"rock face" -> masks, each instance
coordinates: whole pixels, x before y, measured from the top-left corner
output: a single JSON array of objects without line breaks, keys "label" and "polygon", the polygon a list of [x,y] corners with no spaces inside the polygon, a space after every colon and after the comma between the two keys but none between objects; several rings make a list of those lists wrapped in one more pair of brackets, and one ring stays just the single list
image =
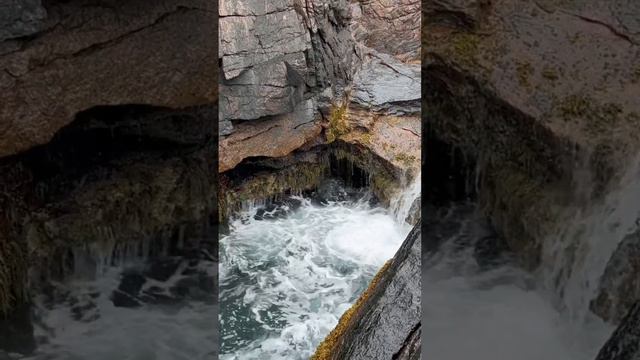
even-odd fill
[{"label": "rock face", "polygon": [[78,115],[72,126],[63,128],[49,144],[10,158],[0,159],[0,181],[2,213],[0,247],[0,256],[3,260],[0,270],[0,312],[8,311],[15,305],[27,300],[32,288],[52,277],[59,278],[74,270],[66,256],[71,249],[91,246],[105,246],[175,238],[179,233],[181,237],[201,236],[216,217],[217,171],[214,160],[217,150],[213,143],[215,106],[177,110],[151,107],[99,108]]},{"label": "rock face", "polygon": [[620,325],[598,354],[596,360],[640,360],[640,303],[636,303],[622,321]]},{"label": "rock face", "polygon": [[[420,106],[421,92],[420,66],[404,63],[389,55],[373,51],[364,56],[362,68],[355,74],[350,94],[342,106],[345,106],[345,114],[342,121],[336,121],[336,111],[328,114],[330,121],[329,128],[339,140],[360,145],[370,150],[393,165],[399,172],[415,174],[420,171],[421,125]],[[403,173],[399,178],[405,177]]]},{"label": "rock face", "polygon": [[640,274],[640,230],[630,234],[624,238],[612,256],[601,279],[597,298],[592,301],[591,308],[594,312],[603,318],[618,323],[623,319],[627,312],[640,297],[640,279],[637,274]]},{"label": "rock face", "polygon": [[201,234],[217,216],[216,192],[217,172],[214,161],[217,151],[212,139],[217,121],[217,58],[216,28],[217,8],[213,2],[194,0],[139,2],[112,0],[98,4],[91,1],[9,1],[0,1],[0,166],[0,318],[14,309],[22,309],[34,288],[50,277],[63,277],[73,264],[65,254],[78,247],[171,238]]},{"label": "rock face", "polygon": [[217,67],[216,62],[217,44],[210,40],[215,37],[216,5],[211,1],[190,0],[149,2],[109,1],[109,7],[97,5],[90,1],[52,2],[4,0],[0,5],[0,112],[0,157],[16,154],[35,146],[47,143],[59,129],[71,123],[77,113],[99,105],[143,104],[179,108],[212,103],[216,97]]},{"label": "rock face", "polygon": [[250,148],[253,156],[281,157],[288,154],[294,149],[300,148],[310,139],[318,136],[322,129],[320,125],[316,120],[317,116],[317,110],[312,100],[306,100],[296,106],[293,112],[279,115],[257,122],[247,122],[241,123],[234,128],[234,136],[220,139],[220,152],[226,154],[219,159],[219,172],[223,172],[233,168],[241,162],[246,157],[245,149]]},{"label": "rock face", "polygon": [[0,41],[31,35],[38,32],[43,28],[47,13],[42,5],[40,0],[19,1],[15,0],[2,0],[0,3]]},{"label": "rock face", "polygon": [[[347,4],[344,0],[320,1],[282,0],[267,4],[258,1],[222,1],[220,11],[220,59],[224,76],[221,80],[220,121],[220,172],[228,171],[245,159],[262,156],[284,156],[306,145],[329,143],[339,140],[361,145],[380,137],[393,138],[384,126],[376,128],[374,117],[396,128],[402,127],[394,118],[406,115],[406,128],[418,128],[420,73],[419,66],[407,63],[417,59],[419,44],[420,3],[395,0]],[[354,124],[336,124],[339,128],[336,132],[335,114],[352,105],[359,110],[353,113]],[[371,149],[405,169],[404,161],[394,161],[397,154],[378,148]],[[384,39],[368,38],[366,31],[388,34]],[[345,137],[353,125],[360,131]],[[400,154],[400,158],[416,159],[420,156]],[[391,35],[402,38],[400,42],[391,40]],[[397,26],[394,32],[388,32],[388,26]],[[314,111],[299,111],[313,107]],[[320,136],[323,130],[328,140]]]},{"label": "rock face", "polygon": [[292,112],[298,103],[303,102],[305,93],[318,85],[347,80],[356,59],[354,45],[347,28],[348,20],[343,1],[316,1],[282,0],[266,5],[258,1],[247,1],[234,0],[220,2],[220,58],[222,66],[220,110],[220,121],[226,124],[223,128],[228,127],[229,120],[249,120]]},{"label": "rock face", "polygon": [[367,46],[383,53],[391,54],[405,61],[420,61],[421,1],[415,0],[373,0],[371,1],[352,4],[354,18],[355,22],[353,31],[357,40],[362,42]]},{"label": "rock face", "polygon": [[417,223],[394,257],[375,279],[354,307],[341,319],[339,324],[318,349],[313,359],[396,359],[411,360],[420,358],[421,290],[421,222]]},{"label": "rock face", "polygon": [[[598,203],[617,185],[626,167],[640,150],[640,104],[636,99],[640,89],[637,60],[640,50],[637,39],[637,21],[630,16],[637,7],[625,1],[537,1],[511,0],[498,3],[486,1],[433,0],[425,2],[425,20],[423,57],[425,114],[428,118],[427,129],[433,137],[460,150],[476,164],[481,206],[526,267],[531,269],[545,265],[544,241],[560,233],[563,220],[583,205]],[[622,285],[607,289],[616,292],[632,285]],[[616,313],[626,313],[628,305],[621,304]],[[610,294],[615,298],[621,298],[620,294]]]}]

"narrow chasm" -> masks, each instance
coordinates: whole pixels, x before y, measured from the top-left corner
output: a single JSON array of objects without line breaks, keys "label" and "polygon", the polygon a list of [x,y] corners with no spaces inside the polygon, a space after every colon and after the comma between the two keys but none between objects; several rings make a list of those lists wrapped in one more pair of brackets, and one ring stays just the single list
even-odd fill
[{"label": "narrow chasm", "polygon": [[220,293],[221,359],[408,359],[419,354],[420,274],[420,159],[421,133],[420,3],[416,1],[283,0],[265,5],[256,1],[235,0],[222,2],[219,10],[221,42],[219,170],[220,184]]},{"label": "narrow chasm", "polygon": [[113,359],[113,353],[126,354],[133,358],[170,356],[175,359],[202,358],[217,354],[217,333],[210,327],[211,317],[217,314],[216,280],[217,276],[217,220],[215,154],[213,139],[216,110],[214,106],[197,106],[178,110],[144,105],[96,106],[77,115],[74,121],[57,132],[49,143],[2,160],[3,207],[9,215],[3,225],[3,234],[9,235],[0,242],[3,258],[15,261],[2,269],[1,293],[10,297],[1,304],[7,311],[0,321],[0,354],[15,359]]},{"label": "narrow chasm", "polygon": [[[389,176],[389,185],[397,181],[371,153],[363,152],[359,155],[347,145],[334,143],[291,155],[285,159],[251,159],[221,176],[227,184],[221,191],[243,200],[236,200],[228,216],[228,226],[220,235],[220,317],[223,358],[263,358],[309,359],[317,347],[336,325],[341,317],[363,294],[376,274],[397,252],[419,215],[420,177],[416,176],[388,200],[374,190],[375,177]],[[264,194],[269,187],[272,193]]]}]

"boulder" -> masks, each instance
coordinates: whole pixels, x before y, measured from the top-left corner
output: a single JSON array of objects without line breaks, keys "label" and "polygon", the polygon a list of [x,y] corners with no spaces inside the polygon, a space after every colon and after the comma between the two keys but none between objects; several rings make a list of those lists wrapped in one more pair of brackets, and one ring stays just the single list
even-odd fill
[{"label": "boulder", "polygon": [[387,54],[372,52],[370,56],[370,60],[365,62],[354,77],[352,86],[351,101],[363,107],[377,110],[383,107],[390,107],[397,103],[414,102],[413,108],[409,108],[408,113],[417,113],[420,109],[419,102],[421,95],[420,65],[405,64]]}]

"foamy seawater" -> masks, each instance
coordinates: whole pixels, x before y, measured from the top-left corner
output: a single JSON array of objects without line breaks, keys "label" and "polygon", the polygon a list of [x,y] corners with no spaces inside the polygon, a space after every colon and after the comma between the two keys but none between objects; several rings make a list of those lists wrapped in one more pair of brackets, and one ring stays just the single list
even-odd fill
[{"label": "foamy seawater", "polygon": [[593,360],[613,329],[594,316],[579,322],[574,322],[568,314],[552,304],[551,295],[542,290],[536,278],[518,267],[513,259],[503,258],[494,263],[483,263],[476,252],[478,242],[491,236],[478,224],[473,212],[454,212],[450,221],[442,227],[441,234],[447,238],[437,250],[423,259],[423,311],[422,334],[424,355],[428,358],[442,360],[472,359],[477,360]]},{"label": "foamy seawater", "polygon": [[112,248],[97,256],[76,252],[76,266],[84,259],[88,263],[103,263],[97,268],[83,269],[63,282],[52,282],[41,294],[37,294],[33,300],[33,330],[37,347],[33,353],[28,355],[13,354],[10,358],[36,360],[183,360],[210,359],[216,355],[218,350],[217,313],[217,299],[215,291],[215,279],[217,275],[217,263],[215,255],[205,249],[195,250],[185,256],[135,257],[123,261],[113,256],[114,252]]},{"label": "foamy seawater", "polygon": [[393,256],[410,230],[407,224],[396,220],[386,209],[371,205],[367,200],[349,201],[332,201],[321,204],[314,203],[309,199],[300,197],[293,199],[300,205],[295,209],[283,206],[276,210],[278,216],[256,217],[257,209],[249,209],[231,223],[231,232],[221,239],[220,290],[221,359],[308,359],[318,345],[337,323],[339,318],[359,296],[382,265]]}]

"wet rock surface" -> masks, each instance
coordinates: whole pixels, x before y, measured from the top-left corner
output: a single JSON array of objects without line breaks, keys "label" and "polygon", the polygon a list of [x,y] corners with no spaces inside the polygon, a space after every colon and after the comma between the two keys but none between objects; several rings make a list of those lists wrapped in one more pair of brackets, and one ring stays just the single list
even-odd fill
[{"label": "wet rock surface", "polygon": [[334,344],[324,352],[323,345],[319,347],[320,354],[316,353],[317,357],[323,359],[416,359],[420,357],[420,343],[419,339],[421,315],[420,297],[421,293],[421,225],[419,221],[407,237],[403,244],[375,284],[366,291],[350,319],[340,319],[348,323],[337,327],[342,330],[335,338],[327,337]]},{"label": "wet rock surface", "polygon": [[607,320],[618,323],[622,320],[628,311],[640,297],[640,279],[637,274],[640,274],[640,232],[637,231],[626,236],[618,246],[608,263],[605,272],[600,280],[599,291],[597,297],[590,303],[592,311]]},{"label": "wet rock surface", "polygon": [[636,360],[640,359],[640,303],[636,303],[630,310],[619,326],[597,356],[596,360]]}]

